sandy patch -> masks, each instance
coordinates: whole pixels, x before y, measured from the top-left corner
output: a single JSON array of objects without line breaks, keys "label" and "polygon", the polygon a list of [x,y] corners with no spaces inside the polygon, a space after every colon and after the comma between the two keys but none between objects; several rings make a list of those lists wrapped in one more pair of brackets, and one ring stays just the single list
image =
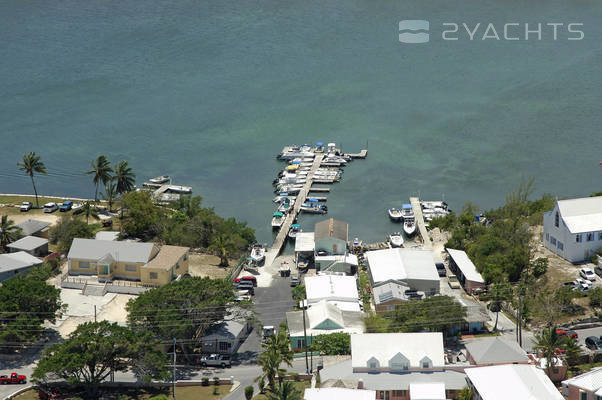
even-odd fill
[{"label": "sandy patch", "polygon": [[226,268],[219,266],[220,259],[216,256],[208,254],[203,254],[191,253],[189,257],[189,272],[191,276],[207,277],[214,278],[225,278],[236,265],[238,260],[229,259],[229,267]]},{"label": "sandy patch", "polygon": [[[48,222],[54,225],[59,220],[60,215],[44,213],[21,213],[19,214],[10,215],[9,219],[13,220],[17,224],[29,219],[32,219],[41,221]],[[0,211],[1,214],[1,208]]]}]

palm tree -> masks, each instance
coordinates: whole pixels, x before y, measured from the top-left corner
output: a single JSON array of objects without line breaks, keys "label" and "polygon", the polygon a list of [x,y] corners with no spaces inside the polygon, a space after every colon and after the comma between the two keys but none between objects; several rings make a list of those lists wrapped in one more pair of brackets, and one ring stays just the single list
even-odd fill
[{"label": "palm tree", "polygon": [[17,240],[21,235],[21,229],[15,225],[13,220],[9,220],[7,215],[2,215],[0,222],[0,244],[4,250],[4,251],[8,251],[7,245]]},{"label": "palm tree", "polygon": [[303,398],[302,392],[297,388],[293,382],[289,381],[282,381],[273,391],[269,392],[267,396],[269,400],[302,400]]},{"label": "palm tree", "polygon": [[294,353],[291,349],[291,342],[287,332],[286,324],[282,323],[279,327],[278,332],[267,339],[267,340],[262,346],[268,350],[272,350],[277,351],[281,358],[281,361],[288,365],[290,367],[292,367],[292,362],[294,357]]},{"label": "palm tree", "polygon": [[[135,175],[133,172],[131,167],[129,167],[127,162],[122,160],[117,164],[113,166],[113,170],[116,184],[116,193],[122,196],[124,194],[133,190],[135,186]],[[123,219],[123,205],[121,208],[121,216]]]},{"label": "palm tree", "polygon": [[287,333],[285,324],[283,323],[276,334],[272,334],[262,346],[267,350],[258,357],[258,364],[262,366],[263,373],[255,380],[258,381],[262,379],[267,380],[268,386],[272,392],[275,390],[275,380],[276,376],[283,377],[287,371],[279,366],[284,363],[291,368],[294,354],[290,348],[290,340]]},{"label": "palm tree", "polygon": [[491,286],[489,293],[491,301],[490,306],[490,310],[496,313],[496,318],[494,327],[494,331],[497,331],[497,327],[499,315],[499,312],[502,310],[503,302],[508,300],[510,289],[507,285],[498,284]]},{"label": "palm tree", "polygon": [[232,249],[233,244],[230,238],[223,234],[215,237],[212,242],[211,246],[209,246],[209,250],[216,252],[220,258],[220,262],[219,266],[226,267],[229,265],[228,256]]},{"label": "palm tree", "polygon": [[23,162],[18,162],[17,165],[19,169],[23,171],[30,176],[32,183],[34,191],[36,202],[36,207],[39,207],[38,196],[37,191],[34,180],[34,173],[38,173],[40,174],[47,175],[46,167],[45,167],[44,163],[40,160],[40,156],[36,155],[34,151],[24,155],[23,158]]},{"label": "palm tree", "polygon": [[259,356],[257,360],[258,364],[262,367],[262,374],[254,380],[257,381],[263,380],[268,382],[268,387],[271,391],[275,391],[275,380],[277,375],[282,376],[287,373],[285,369],[280,368],[281,358],[277,351],[273,350],[269,350],[264,352]]},{"label": "palm tree", "polygon": [[83,211],[81,212],[86,218],[86,223],[89,223],[89,218],[92,217],[95,219],[99,219],[99,217],[98,213],[96,209],[90,202],[91,201],[85,201],[81,209]]},{"label": "palm tree", "polygon": [[104,155],[99,155],[95,161],[93,160],[90,162],[93,169],[85,173],[89,175],[93,175],[93,180],[96,189],[95,194],[95,202],[98,202],[98,187],[101,182],[104,186],[112,179],[110,163]]},{"label": "palm tree", "polygon": [[566,346],[565,338],[557,334],[556,327],[553,327],[545,329],[539,334],[535,335],[535,348],[541,351],[542,356],[546,358],[546,368],[548,376],[550,376],[550,370],[554,367],[556,360],[556,354],[558,349]]},{"label": "palm tree", "polygon": [[473,393],[472,389],[466,386],[460,391],[460,392],[458,395],[457,400],[473,400]]},{"label": "palm tree", "polygon": [[111,212],[112,211],[112,207],[118,195],[116,188],[116,184],[112,182],[109,182],[105,187],[105,194],[101,193],[103,199],[107,201],[109,206],[109,211]]}]

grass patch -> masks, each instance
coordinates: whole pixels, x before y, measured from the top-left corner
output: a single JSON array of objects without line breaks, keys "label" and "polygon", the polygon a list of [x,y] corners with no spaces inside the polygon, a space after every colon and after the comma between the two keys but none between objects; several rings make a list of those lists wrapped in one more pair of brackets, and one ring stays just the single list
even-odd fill
[{"label": "grass patch", "polygon": [[602,366],[602,362],[597,362],[599,363],[594,363],[590,364],[590,363],[576,365],[569,368],[567,372],[567,379],[584,373],[594,368]]},{"label": "grass patch", "polygon": [[[231,385],[219,385],[219,395],[214,395],[214,385],[208,386],[198,386],[176,387],[176,396],[178,400],[218,400],[230,393]],[[117,400],[121,396],[128,396],[127,398],[134,400],[145,400],[158,395],[165,394],[172,400],[171,389],[142,390],[134,389],[115,389],[103,393],[104,398],[113,399]],[[40,400],[37,390],[30,390],[14,398],[17,400]],[[72,397],[60,397],[66,399],[77,399],[76,394]]]},{"label": "grass patch", "polygon": [[[301,381],[297,382],[294,382],[294,386],[301,391],[302,395],[303,394],[306,388],[310,388],[311,384],[311,381]],[[256,400],[266,400],[269,398],[264,394],[257,394],[251,399]],[[269,389],[265,389],[266,392]]]}]

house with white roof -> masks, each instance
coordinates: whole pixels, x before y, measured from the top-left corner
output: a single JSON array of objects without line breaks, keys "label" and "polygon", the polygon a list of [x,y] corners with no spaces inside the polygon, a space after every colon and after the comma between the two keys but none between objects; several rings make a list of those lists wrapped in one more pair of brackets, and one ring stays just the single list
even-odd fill
[{"label": "house with white roof", "polygon": [[373,373],[384,372],[400,372],[416,370],[441,370],[445,365],[444,359],[443,336],[441,332],[422,332],[418,333],[375,333],[356,335],[351,336],[352,366],[354,372],[369,372]]},{"label": "house with white roof", "polygon": [[0,254],[0,282],[4,281],[17,275],[27,273],[31,268],[42,264],[42,260],[31,255],[23,251],[5,254]]},{"label": "house with white roof", "polygon": [[376,391],[372,390],[332,387],[328,388],[309,388],[305,389],[303,400],[332,400],[336,399],[355,400],[376,400]]},{"label": "house with white roof", "polygon": [[573,263],[581,262],[590,258],[602,245],[602,196],[598,196],[557,201],[553,209],[543,214],[543,243],[546,248],[563,258]]},{"label": "house with white roof", "polygon": [[486,288],[485,282],[481,274],[477,271],[476,267],[464,251],[446,248],[447,251],[450,256],[450,261],[449,268],[455,274],[467,293],[472,294],[480,291]]},{"label": "house with white roof", "polygon": [[566,380],[562,382],[562,388],[564,396],[569,400],[598,400],[602,399],[602,367],[597,367],[585,373]]},{"label": "house with white roof", "polygon": [[404,248],[393,248],[366,252],[365,256],[368,262],[369,270],[373,288],[391,282],[395,282],[405,284],[413,290],[422,291],[427,295],[433,295],[439,293],[440,281],[431,250],[427,250]]},{"label": "house with white roof", "polygon": [[372,291],[376,312],[378,314],[394,311],[396,306],[408,300],[408,298],[405,293],[411,288],[403,283],[393,281],[388,282],[372,288]]},{"label": "house with white roof", "polygon": [[[307,345],[310,345],[315,337],[324,334],[336,333],[340,332],[349,333],[352,337],[365,332],[364,316],[364,312],[342,310],[337,306],[326,301],[322,300],[308,308],[305,312],[301,311],[292,311],[286,313],[287,325],[291,342],[291,349],[303,349],[307,340]],[[304,313],[305,315],[305,325],[304,322]]]},{"label": "house with white roof", "polygon": [[315,276],[307,277],[304,280],[306,290],[306,297],[309,307],[323,300],[335,305],[342,310],[353,311],[361,311],[356,277],[343,275],[319,275]]},{"label": "house with white roof", "polygon": [[517,364],[505,364],[492,366],[469,368],[465,369],[467,385],[473,390],[474,395],[473,400],[507,400],[511,399],[538,400],[564,400],[564,398],[544,372],[540,369],[533,365]]},{"label": "house with white roof", "polygon": [[33,256],[37,257],[41,257],[45,256],[49,253],[48,248],[48,239],[42,237],[32,236],[26,236],[18,240],[7,245],[11,253],[12,252],[16,252],[23,251]]}]

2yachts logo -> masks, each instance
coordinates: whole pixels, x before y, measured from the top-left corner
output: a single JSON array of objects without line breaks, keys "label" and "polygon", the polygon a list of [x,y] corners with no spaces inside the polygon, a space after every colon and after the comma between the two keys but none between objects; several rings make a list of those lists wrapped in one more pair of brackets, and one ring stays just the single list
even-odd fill
[{"label": "2yachts logo", "polygon": [[[462,23],[442,23],[441,36],[442,40],[449,41],[467,40],[472,41],[483,41],[490,40],[501,41],[554,40],[567,40],[578,41],[584,39],[583,23],[570,23],[550,22],[548,23],[506,23],[502,25],[498,25],[491,23],[478,23],[474,24]],[[403,43],[425,43],[430,41],[430,22],[425,20],[401,20],[399,24],[399,41]]]}]

